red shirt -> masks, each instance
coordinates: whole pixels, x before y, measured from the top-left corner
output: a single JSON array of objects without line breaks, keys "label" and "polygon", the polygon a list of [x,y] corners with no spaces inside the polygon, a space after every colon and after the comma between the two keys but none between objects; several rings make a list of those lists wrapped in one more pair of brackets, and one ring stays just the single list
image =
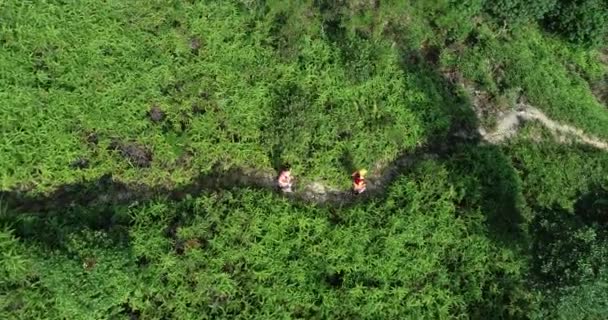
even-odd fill
[{"label": "red shirt", "polygon": [[364,179],[360,177],[360,175],[358,174],[354,176],[354,184],[359,185],[364,182]]}]

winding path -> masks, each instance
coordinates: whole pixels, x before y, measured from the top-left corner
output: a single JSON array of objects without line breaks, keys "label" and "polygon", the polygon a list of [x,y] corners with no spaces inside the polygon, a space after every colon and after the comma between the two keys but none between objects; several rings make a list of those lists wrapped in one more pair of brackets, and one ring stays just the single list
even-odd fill
[{"label": "winding path", "polygon": [[489,133],[480,128],[480,134],[487,141],[494,144],[498,144],[517,134],[519,129],[524,122],[529,121],[535,121],[539,123],[550,131],[558,141],[563,142],[568,138],[575,142],[591,146],[608,152],[608,142],[607,142],[596,137],[585,134],[582,130],[569,125],[559,123],[546,116],[543,112],[536,108],[527,104],[519,103],[514,110],[502,116],[498,121],[495,131]]},{"label": "winding path", "polygon": [[[522,126],[526,122],[537,122],[551,132],[557,143],[570,143],[574,142],[590,146],[601,150],[608,151],[608,141],[587,134],[582,130],[570,125],[560,123],[551,119],[539,109],[533,106],[523,102],[518,102],[512,110],[498,116],[497,122],[495,128],[491,131],[481,125],[477,130],[482,139],[491,144],[499,144],[517,135]],[[484,119],[484,109],[487,104],[488,93],[478,89],[469,81],[463,80],[460,75],[456,84],[469,93],[473,110],[476,114],[478,119]],[[455,77],[449,74],[443,74],[447,79]]]},{"label": "winding path", "polygon": [[[593,136],[588,135],[581,130],[572,126],[560,123],[551,119],[538,109],[525,103],[518,103],[514,109],[499,118],[495,129],[489,132],[481,126],[478,130],[479,135],[487,144],[498,145],[516,136],[524,123],[534,121],[540,124],[550,131],[559,143],[575,142],[593,147],[601,150],[608,151],[608,142]],[[430,148],[422,153],[404,155],[385,168],[376,167],[368,179],[368,190],[367,195],[383,193],[386,187],[400,171],[409,167],[418,160],[438,157],[438,153]],[[349,191],[328,190],[325,186],[313,183],[304,187],[300,194],[296,193],[295,196],[308,200],[314,200],[318,202],[340,202],[340,199],[350,199],[354,197]],[[454,137],[462,139],[476,139],[477,137],[467,134],[461,134]],[[269,186],[273,186],[273,181],[268,181]]]},{"label": "winding path", "polygon": [[[345,205],[383,194],[397,175],[421,160],[439,157],[459,141],[478,143],[483,141],[493,145],[501,144],[517,134],[523,123],[527,121],[536,121],[552,132],[558,142],[565,143],[572,141],[608,151],[608,142],[586,134],[581,130],[569,125],[561,124],[547,117],[543,112],[532,106],[519,103],[516,108],[500,117],[495,130],[489,132],[483,127],[478,128],[478,132],[468,133],[459,132],[449,135],[447,140],[431,145],[421,146],[412,152],[402,155],[388,165],[377,165],[370,172],[367,191],[361,195],[354,195],[348,190],[339,190],[317,182],[295,186],[295,192],[283,195],[290,199],[320,204]],[[19,212],[43,212],[50,209],[63,208],[77,204],[90,206],[123,203],[135,203],[160,196],[175,200],[206,192],[242,188],[276,189],[275,172],[252,169],[235,169],[223,172],[218,172],[199,176],[190,184],[180,188],[172,189],[142,185],[128,185],[113,180],[110,175],[91,182],[63,186],[50,195],[42,197],[32,197],[25,193],[17,191],[0,192],[1,203]],[[479,114],[480,110],[474,100],[475,111]]]}]

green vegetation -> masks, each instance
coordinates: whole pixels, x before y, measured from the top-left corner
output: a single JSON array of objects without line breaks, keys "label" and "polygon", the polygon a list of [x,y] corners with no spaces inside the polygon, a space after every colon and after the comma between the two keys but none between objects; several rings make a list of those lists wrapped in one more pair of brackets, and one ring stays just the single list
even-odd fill
[{"label": "green vegetation", "polygon": [[562,34],[571,41],[592,46],[597,46],[602,44],[606,39],[606,35],[608,31],[608,5],[605,1],[595,0],[572,0],[568,1],[560,1],[554,12],[549,13],[547,19],[547,25],[552,29]]},{"label": "green vegetation", "polygon": [[[22,301],[47,292],[60,300],[40,306],[39,316],[51,311],[72,318],[84,318],[93,311],[98,316],[116,316],[133,308],[144,318],[196,318],[202,314],[208,317],[257,316],[281,318],[290,316],[332,318],[373,318],[466,316],[470,313],[487,316],[505,311],[522,314],[521,274],[523,267],[513,250],[497,246],[484,234],[483,217],[480,211],[461,212],[462,217],[456,216],[455,198],[457,194],[448,181],[447,169],[436,162],[427,162],[420,165],[394,184],[383,203],[370,203],[363,207],[336,210],[294,206],[265,192],[242,191],[217,194],[175,204],[159,202],[132,208],[112,208],[112,213],[100,218],[103,213],[79,208],[41,218],[21,214],[15,227],[21,237],[45,240],[42,252],[33,251],[42,244],[31,242],[29,272],[52,269],[59,272],[40,274],[34,287],[22,287],[8,306],[13,307]],[[121,221],[124,217],[131,217],[124,225],[113,223],[107,232],[98,231],[111,221]],[[35,315],[35,308],[25,304],[20,307],[31,316]],[[76,286],[79,293],[76,302],[72,297]],[[64,234],[64,239],[54,238],[57,233]],[[89,223],[82,229],[82,220]]]},{"label": "green vegetation", "polygon": [[528,22],[542,19],[546,15],[554,10],[559,1],[555,0],[544,0],[536,1],[514,0],[500,0],[496,1],[486,1],[485,3],[487,11],[500,22],[511,25],[523,24]]},{"label": "green vegetation", "polygon": [[[133,1],[5,1],[0,4],[0,204],[0,318],[5,319],[452,319],[603,319],[608,317],[608,152],[558,140],[538,124],[526,124],[512,140],[498,146],[484,143],[474,136],[479,123],[491,123],[496,113],[512,110],[518,100],[536,106],[554,120],[608,140],[608,113],[600,85],[608,78],[606,42],[608,7],[597,0],[337,1]],[[380,193],[341,204],[319,204],[283,197],[270,190],[243,188],[192,191],[192,183],[213,174],[243,167],[265,175],[288,163],[297,179],[296,189],[313,181],[345,190],[349,185],[349,172],[358,167],[389,166],[403,154],[428,154],[406,167]],[[142,193],[135,203],[103,201],[95,198],[132,199],[120,193]],[[61,192],[76,188],[86,200],[74,201]],[[107,196],[108,176],[124,185]],[[164,193],[143,191],[142,185]],[[467,139],[454,138],[465,131]]]},{"label": "green vegetation", "polygon": [[[3,36],[5,45],[0,60],[9,72],[2,79],[2,87],[9,89],[2,99],[3,135],[3,145],[11,145],[2,154],[2,185],[4,189],[20,186],[46,191],[60,184],[98,177],[110,171],[122,181],[143,181],[149,183],[183,183],[196,173],[209,171],[216,166],[224,167],[245,166],[266,168],[284,162],[292,163],[298,174],[306,172],[311,179],[322,177],[336,184],[344,174],[336,160],[349,151],[355,164],[370,166],[376,161],[390,161],[401,151],[410,149],[432,130],[444,128],[446,123],[426,122],[420,118],[441,113],[441,105],[410,77],[400,70],[398,55],[389,42],[374,38],[366,39],[344,30],[338,40],[322,31],[332,24],[319,19],[291,18],[289,8],[274,7],[258,21],[257,14],[238,4],[141,3],[135,6],[119,1],[102,2],[92,1],[88,4],[78,3],[55,4],[10,2],[4,5],[3,13],[10,24]],[[87,159],[88,168],[78,171],[67,169],[79,159]],[[155,106],[162,111],[158,122],[151,121],[147,113]]]}]

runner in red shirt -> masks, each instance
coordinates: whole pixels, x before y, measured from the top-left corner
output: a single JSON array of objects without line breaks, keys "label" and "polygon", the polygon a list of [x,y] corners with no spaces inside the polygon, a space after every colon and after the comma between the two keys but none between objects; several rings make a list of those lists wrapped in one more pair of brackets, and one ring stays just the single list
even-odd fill
[{"label": "runner in red shirt", "polygon": [[365,176],[367,172],[367,170],[363,169],[357,171],[352,174],[353,182],[353,191],[355,194],[359,194],[365,191],[366,187]]}]

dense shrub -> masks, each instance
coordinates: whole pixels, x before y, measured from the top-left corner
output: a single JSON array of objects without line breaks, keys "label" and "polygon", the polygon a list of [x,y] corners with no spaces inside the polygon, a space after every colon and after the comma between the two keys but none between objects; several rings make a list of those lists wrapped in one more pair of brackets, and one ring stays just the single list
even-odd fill
[{"label": "dense shrub", "polygon": [[558,0],[538,0],[534,1],[526,0],[490,0],[485,3],[485,7],[488,12],[499,20],[509,25],[515,25],[535,21],[544,17],[545,14],[554,8]]},{"label": "dense shrub", "polygon": [[542,0],[538,1],[518,0],[497,0],[485,2],[485,9],[490,15],[510,27],[531,22],[541,21],[551,30],[562,35],[567,39],[573,42],[592,46],[600,44],[606,37],[608,17],[608,7],[605,1],[601,0]]},{"label": "dense shrub", "polygon": [[555,9],[546,17],[545,22],[550,29],[561,34],[569,40],[574,42],[591,46],[596,46],[605,43],[606,37],[608,33],[608,3],[603,0],[561,0]]},{"label": "dense shrub", "polygon": [[[470,79],[493,95],[522,91],[530,103],[544,110],[550,117],[608,139],[608,114],[592,95],[580,72],[600,77],[604,69],[590,52],[539,32],[532,23],[506,35],[485,21],[484,9],[510,27],[556,14],[554,30],[586,40],[605,17],[581,23],[590,10],[603,8],[599,1],[555,1],[476,0],[398,1],[328,1],[290,2],[250,0],[220,1],[124,2],[122,0],[67,2],[6,2],[0,15],[7,23],[0,32],[0,69],[8,71],[0,76],[0,120],[0,190],[23,186],[39,191],[81,180],[92,180],[110,171],[117,180],[171,186],[215,167],[250,166],[269,171],[274,163],[291,162],[299,179],[318,178],[348,185],[347,167],[386,162],[429,141],[442,140],[439,156],[413,164],[379,197],[337,207],[302,205],[261,190],[218,190],[178,201],[164,199],[113,206],[78,206],[40,212],[17,212],[0,204],[0,319],[288,319],[381,319],[608,318],[606,196],[590,185],[607,186],[608,153],[543,140],[550,135],[530,124],[520,131],[521,138],[499,147],[469,143],[455,146],[441,137],[449,127],[460,132],[473,128],[470,105],[458,89]],[[169,193],[181,196],[184,190],[174,189]],[[581,193],[592,195],[576,202]]]},{"label": "dense shrub", "polygon": [[536,220],[531,226],[530,234],[534,236],[533,247],[533,276],[535,276],[544,297],[545,317],[592,319],[605,318],[608,307],[606,300],[608,268],[608,235],[606,228],[608,221],[605,215],[608,210],[608,193],[603,188],[596,188],[579,198],[572,213],[558,207],[548,208],[539,208],[535,210]]},{"label": "dense shrub", "polygon": [[[145,319],[239,319],[315,318],[328,319],[466,318],[470,316],[481,318],[510,314],[523,317],[527,309],[527,299],[522,280],[525,265],[511,249],[499,246],[485,234],[482,213],[477,209],[459,208],[455,203],[457,195],[448,178],[447,168],[438,162],[429,161],[420,164],[391,187],[385,201],[365,203],[349,208],[317,208],[292,204],[267,192],[245,190],[216,193],[175,203],[162,201],[137,206],[105,208],[109,216],[103,224],[88,219],[95,210],[81,206],[59,213],[9,215],[17,234],[31,250],[37,285],[24,287],[21,293],[28,296],[19,307],[7,310],[6,319],[39,317],[37,305],[46,305],[50,319],[69,318],[117,318],[137,315]],[[116,216],[131,216],[129,223],[120,225]],[[0,293],[11,299],[18,293],[3,289]],[[49,241],[41,241],[52,234],[56,236]]]},{"label": "dense shrub", "polygon": [[[387,40],[375,35],[361,36],[343,27],[340,6],[328,0],[314,5],[274,5],[267,13],[257,1],[235,2],[184,3],[174,6],[143,3],[131,6],[115,0],[106,2],[25,5],[20,2],[7,3],[0,12],[0,19],[8,22],[0,35],[0,69],[5,70],[0,78],[0,87],[8,89],[12,94],[0,94],[1,142],[7,148],[0,153],[0,188],[7,189],[20,185],[33,186],[38,191],[47,191],[61,184],[93,179],[109,172],[122,181],[149,183],[182,183],[215,167],[252,167],[269,170],[274,162],[290,162],[299,176],[348,184],[348,176],[336,164],[344,152],[351,152],[357,165],[371,166],[377,161],[390,161],[400,152],[424,141],[427,127],[436,125],[441,104],[430,100],[435,88],[419,86],[399,66],[399,55]],[[432,123],[422,123],[413,108],[431,114]],[[49,28],[39,28],[38,21]]]},{"label": "dense shrub", "polygon": [[468,0],[464,1],[450,0],[439,0],[437,1],[422,1],[416,4],[418,8],[429,20],[433,21],[435,32],[451,41],[458,41],[464,39],[476,26],[476,18],[482,11],[485,0]]}]

